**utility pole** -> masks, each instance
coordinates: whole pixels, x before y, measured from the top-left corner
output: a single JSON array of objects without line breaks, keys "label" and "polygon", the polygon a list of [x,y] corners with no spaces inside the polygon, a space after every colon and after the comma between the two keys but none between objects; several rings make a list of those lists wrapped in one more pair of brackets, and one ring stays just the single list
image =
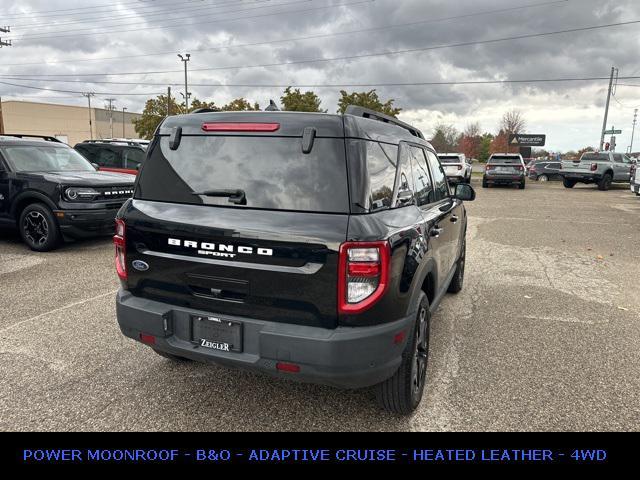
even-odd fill
[{"label": "utility pole", "polygon": [[634,117],[632,125],[632,130],[631,141],[629,149],[629,154],[633,153],[633,146],[634,140],[635,128],[637,123],[638,109],[635,109],[634,113]]},{"label": "utility pole", "polygon": [[167,92],[167,116],[170,116],[171,114],[170,106],[171,102],[171,88],[169,85]]},{"label": "utility pole", "polygon": [[110,121],[110,138],[114,138],[113,131],[113,111],[114,107],[113,102],[117,99],[113,98],[108,98],[104,100],[108,102],[109,117]]},{"label": "utility pole", "polygon": [[614,81],[614,76],[617,76],[618,69],[616,67],[612,67],[606,103],[605,110],[603,125],[602,129],[600,145],[599,150],[603,150],[604,144],[606,127],[608,118],[608,114],[613,87]]},{"label": "utility pole", "polygon": [[178,56],[184,64],[185,80],[185,95],[184,93],[186,108],[185,114],[189,112],[189,97],[190,95],[188,91],[188,83],[187,68],[187,64],[190,60],[190,54],[186,53],[184,58],[182,54],[178,54]]},{"label": "utility pole", "polygon": [[5,133],[4,130],[3,116],[2,109],[2,101],[0,96],[0,135]]},{"label": "utility pole", "polygon": [[122,109],[122,122],[123,138],[126,138],[125,127],[125,112],[127,109],[128,108],[124,107]]},{"label": "utility pole", "polygon": [[91,107],[91,97],[95,96],[95,93],[91,92],[85,92],[87,93],[82,93],[83,96],[87,97],[88,101],[89,118],[90,134],[90,139],[93,140],[92,116]]},{"label": "utility pole", "polygon": [[[4,46],[10,46],[12,45],[11,40],[5,40],[4,42],[0,36],[0,48],[2,48]],[[4,27],[0,27],[0,33],[9,33],[10,31],[10,27],[8,26],[2,26]]]}]

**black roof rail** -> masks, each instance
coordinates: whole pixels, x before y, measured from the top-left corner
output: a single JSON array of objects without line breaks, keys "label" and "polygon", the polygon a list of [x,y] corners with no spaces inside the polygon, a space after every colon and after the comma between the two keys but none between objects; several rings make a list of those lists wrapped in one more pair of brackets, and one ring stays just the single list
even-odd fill
[{"label": "black roof rail", "polygon": [[2,133],[0,136],[4,136],[22,138],[38,138],[46,141],[58,143],[65,143],[60,140],[52,136],[43,135],[27,134],[20,134]]},{"label": "black roof rail", "polygon": [[345,114],[376,120],[387,123],[393,124],[409,131],[412,135],[424,140],[425,138],[420,130],[408,124],[388,115],[369,109],[360,106],[352,105],[348,105],[345,111]]},{"label": "black roof rail", "polygon": [[131,146],[140,146],[143,142],[147,142],[146,140],[142,141],[136,140],[112,139],[95,139],[93,140],[85,140],[81,143],[90,144],[117,144]]},{"label": "black roof rail", "polygon": [[194,114],[205,113],[215,113],[219,111],[209,108],[198,108],[188,113]]}]

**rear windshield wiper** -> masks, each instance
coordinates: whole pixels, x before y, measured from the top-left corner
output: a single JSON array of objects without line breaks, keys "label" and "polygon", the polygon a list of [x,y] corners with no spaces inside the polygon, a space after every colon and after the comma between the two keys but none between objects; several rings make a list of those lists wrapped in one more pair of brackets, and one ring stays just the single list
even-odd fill
[{"label": "rear windshield wiper", "polygon": [[218,197],[223,198],[228,197],[229,202],[241,205],[247,205],[246,196],[244,190],[238,189],[234,190],[228,189],[215,189],[213,190],[208,190],[200,192],[192,192],[192,195],[206,196],[213,197]]}]

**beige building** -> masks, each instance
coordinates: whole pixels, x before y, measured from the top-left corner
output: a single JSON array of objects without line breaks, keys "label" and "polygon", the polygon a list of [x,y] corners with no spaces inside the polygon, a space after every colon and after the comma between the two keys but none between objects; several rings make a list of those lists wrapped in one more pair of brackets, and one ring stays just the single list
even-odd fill
[{"label": "beige building", "polygon": [[112,111],[113,127],[113,136],[111,131],[109,110],[91,107],[91,133],[89,121],[89,108],[85,107],[21,101],[2,101],[0,107],[0,130],[4,125],[4,133],[13,133],[55,136],[71,146],[88,139],[115,138],[138,138],[133,125],[132,120],[141,114],[124,112],[124,134],[123,130],[123,111],[116,108]]}]

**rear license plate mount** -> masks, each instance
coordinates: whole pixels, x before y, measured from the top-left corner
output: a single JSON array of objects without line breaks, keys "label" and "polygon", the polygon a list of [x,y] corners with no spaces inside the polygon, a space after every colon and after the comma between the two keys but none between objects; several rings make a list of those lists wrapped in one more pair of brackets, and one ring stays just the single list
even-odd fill
[{"label": "rear license plate mount", "polygon": [[241,353],[243,349],[243,324],[240,322],[230,321],[220,317],[191,315],[191,340],[193,344],[199,348],[203,348],[225,352]]}]

